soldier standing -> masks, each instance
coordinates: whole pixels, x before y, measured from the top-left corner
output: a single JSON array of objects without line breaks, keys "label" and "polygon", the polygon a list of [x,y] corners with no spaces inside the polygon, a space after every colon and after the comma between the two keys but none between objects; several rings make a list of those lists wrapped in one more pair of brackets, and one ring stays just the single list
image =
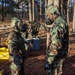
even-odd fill
[{"label": "soldier standing", "polygon": [[9,56],[10,56],[9,60],[11,64],[10,65],[11,75],[24,75],[24,61],[26,56],[25,55],[25,47],[24,43],[28,43],[26,42],[25,41],[22,37],[21,34],[21,32],[25,32],[27,28],[26,29],[27,26],[22,23],[24,22],[20,19],[15,17],[13,19],[12,17],[11,24],[12,29],[13,28],[9,35],[8,36],[8,44]]},{"label": "soldier standing", "polygon": [[30,22],[31,25],[32,35],[33,38],[38,38],[38,32],[40,25],[38,22],[34,21]]},{"label": "soldier standing", "polygon": [[46,15],[47,15],[46,23],[46,27],[50,29],[49,31],[50,33],[49,34],[49,38],[50,42],[49,40],[47,47],[48,45],[47,50],[48,50],[47,53],[47,61],[45,65],[44,69],[48,70],[48,75],[60,75],[62,72],[63,63],[66,57],[67,57],[68,49],[68,26],[66,22],[62,16],[60,14],[57,7],[53,5],[49,5],[47,9]]}]

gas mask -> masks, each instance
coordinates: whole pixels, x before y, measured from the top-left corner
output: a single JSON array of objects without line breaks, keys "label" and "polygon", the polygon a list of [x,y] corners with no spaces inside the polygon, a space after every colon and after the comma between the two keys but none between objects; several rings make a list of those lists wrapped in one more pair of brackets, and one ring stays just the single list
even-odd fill
[{"label": "gas mask", "polygon": [[22,32],[26,32],[27,28],[28,28],[27,24],[24,24],[19,26],[19,30]]},{"label": "gas mask", "polygon": [[51,25],[53,23],[52,19],[51,21],[47,15],[45,22],[46,22],[46,25]]}]

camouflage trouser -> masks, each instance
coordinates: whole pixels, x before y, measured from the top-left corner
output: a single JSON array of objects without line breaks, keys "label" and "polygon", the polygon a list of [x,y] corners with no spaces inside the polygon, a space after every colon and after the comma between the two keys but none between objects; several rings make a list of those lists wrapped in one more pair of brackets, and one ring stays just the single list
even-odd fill
[{"label": "camouflage trouser", "polygon": [[62,67],[63,69],[63,61],[65,60],[61,59],[58,63],[57,65],[57,61],[53,63],[55,64],[51,65],[55,68],[48,70],[48,75],[61,75],[63,72]]},{"label": "camouflage trouser", "polygon": [[[16,63],[12,61],[10,65],[10,69],[11,73],[10,75],[24,75],[24,60],[22,58],[22,63],[18,64],[20,65],[14,64]],[[17,61],[17,63],[18,63],[18,62]]]}]

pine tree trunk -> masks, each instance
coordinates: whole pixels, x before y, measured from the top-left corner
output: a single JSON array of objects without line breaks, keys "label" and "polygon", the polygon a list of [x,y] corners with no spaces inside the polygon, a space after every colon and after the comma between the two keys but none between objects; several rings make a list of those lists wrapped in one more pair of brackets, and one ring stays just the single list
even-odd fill
[{"label": "pine tree trunk", "polygon": [[2,0],[2,21],[4,21],[4,1]]},{"label": "pine tree trunk", "polygon": [[60,11],[63,16],[63,0],[61,0],[61,5],[60,6],[61,10]]},{"label": "pine tree trunk", "polygon": [[69,10],[70,0],[68,0],[67,5],[67,22],[69,26]]},{"label": "pine tree trunk", "polygon": [[46,13],[46,12],[48,4],[48,0],[45,0],[45,15]]},{"label": "pine tree trunk", "polygon": [[34,0],[32,0],[32,7],[33,17],[33,21],[35,19],[34,16]]},{"label": "pine tree trunk", "polygon": [[59,9],[59,0],[48,0],[48,5],[53,4],[56,6],[58,6]]},{"label": "pine tree trunk", "polygon": [[42,21],[42,16],[41,18],[42,14],[42,1],[40,0],[40,21]]},{"label": "pine tree trunk", "polygon": [[48,6],[52,4],[54,4],[54,0],[48,0]]},{"label": "pine tree trunk", "polygon": [[58,7],[59,9],[59,0],[54,0],[54,5]]},{"label": "pine tree trunk", "polygon": [[75,0],[74,1],[74,9],[73,13],[74,11],[73,16],[73,31],[75,34]]},{"label": "pine tree trunk", "polygon": [[6,16],[6,0],[5,1],[5,18]]},{"label": "pine tree trunk", "polygon": [[29,0],[28,4],[29,2],[29,21],[31,22],[32,21],[31,10],[31,0]]}]

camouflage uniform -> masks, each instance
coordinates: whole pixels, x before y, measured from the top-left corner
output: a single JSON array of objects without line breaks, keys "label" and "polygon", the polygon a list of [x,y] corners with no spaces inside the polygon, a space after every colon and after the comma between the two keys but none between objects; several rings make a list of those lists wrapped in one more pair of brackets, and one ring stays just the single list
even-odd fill
[{"label": "camouflage uniform", "polygon": [[39,27],[38,27],[36,22],[34,21],[32,21],[31,24],[32,36],[34,38],[38,37],[38,31]]},{"label": "camouflage uniform", "polygon": [[26,25],[27,25],[26,27],[27,29],[25,32],[21,33],[21,35],[24,39],[28,38],[28,26],[29,25],[25,24]]},{"label": "camouflage uniform", "polygon": [[[50,66],[50,70],[47,71],[51,74],[48,75],[52,74],[50,75],[57,75],[62,72],[63,63],[65,58],[66,58],[68,50],[68,26],[66,22],[63,18],[63,16],[62,18],[59,14],[59,16],[57,16],[55,20],[52,24],[52,27],[50,29],[50,35],[49,39],[50,41],[48,47],[49,45],[49,49],[47,55],[48,56],[47,61],[49,62]],[[50,13],[54,14],[54,11],[57,11],[58,15],[59,13],[56,8],[57,7],[52,7],[50,6],[48,10]]]},{"label": "camouflage uniform", "polygon": [[[11,75],[24,75],[24,67],[25,53],[25,49],[24,40],[21,35],[20,31],[16,28],[14,28],[10,33],[8,37],[8,48],[10,57],[9,60],[11,64],[10,65]],[[15,18],[13,19],[15,20],[11,25],[15,25],[13,23],[17,23],[15,22],[19,19]],[[19,22],[20,22],[20,21],[19,20]],[[16,26],[14,26],[14,27],[15,27]]]},{"label": "camouflage uniform", "polygon": [[24,39],[28,38],[28,31],[27,31],[23,33],[21,33],[21,35]]}]

